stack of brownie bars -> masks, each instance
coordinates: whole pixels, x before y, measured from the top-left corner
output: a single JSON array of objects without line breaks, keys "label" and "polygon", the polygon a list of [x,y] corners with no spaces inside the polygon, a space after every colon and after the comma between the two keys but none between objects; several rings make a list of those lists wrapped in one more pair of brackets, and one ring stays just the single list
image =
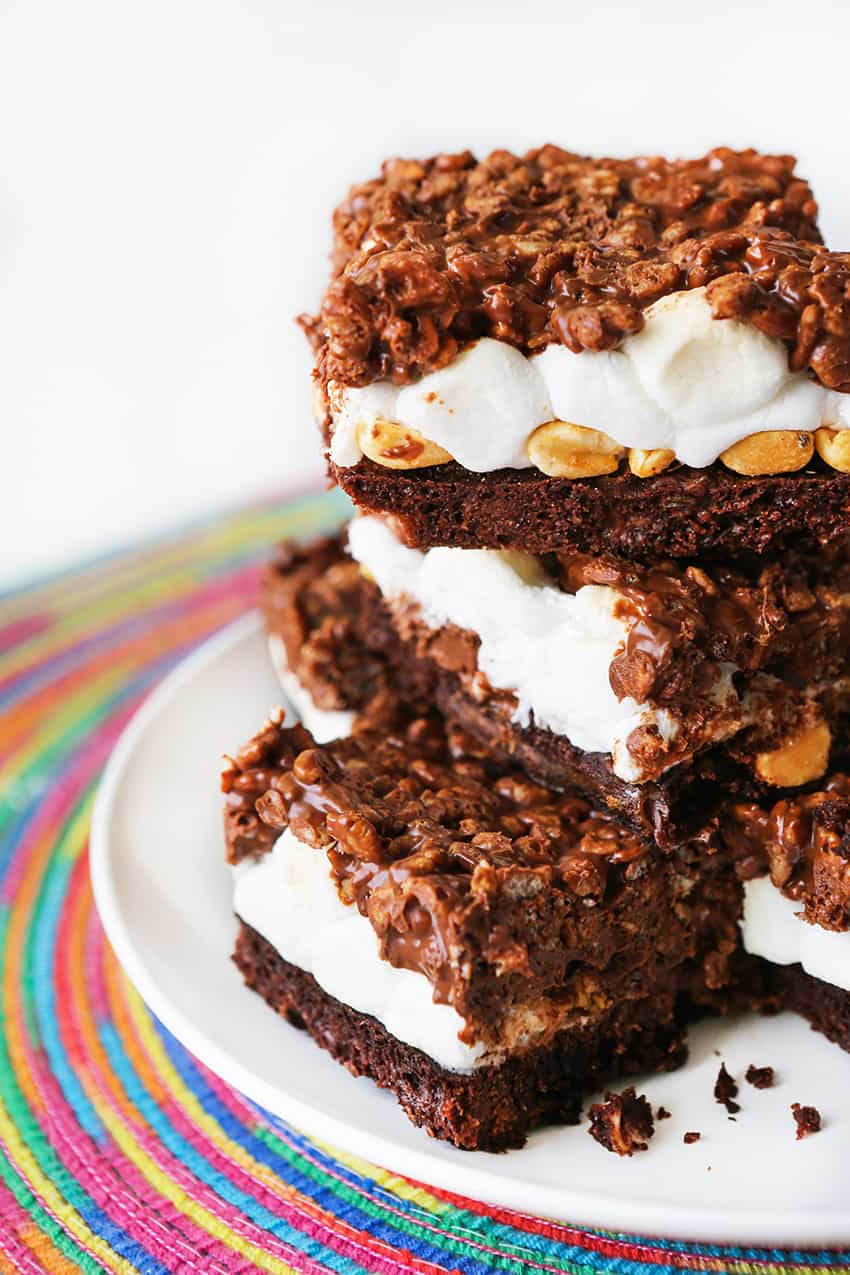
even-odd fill
[{"label": "stack of brownie bars", "polygon": [[315,393],[331,474],[359,511],[338,538],[281,547],[264,576],[263,605],[272,657],[302,725],[276,714],[225,767],[226,831],[240,930],[235,959],[248,984],[353,1072],[392,1090],[411,1120],[462,1148],[516,1147],[537,1123],[576,1120],[585,1095],[612,1079],[682,1063],[687,1025],[696,1015],[748,1008],[792,1008],[850,1049],[850,780],[845,776],[850,653],[850,257],[822,247],[814,198],[789,157],[717,149],[699,160],[590,160],[548,145],[521,157],[506,152],[387,162],[378,178],[355,187],[334,214],[333,272],[319,315],[302,321],[315,350]]}]

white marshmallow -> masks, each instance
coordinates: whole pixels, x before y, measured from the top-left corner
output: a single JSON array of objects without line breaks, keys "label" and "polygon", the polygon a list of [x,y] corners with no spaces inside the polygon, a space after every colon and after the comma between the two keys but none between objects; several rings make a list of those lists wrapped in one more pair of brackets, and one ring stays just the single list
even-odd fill
[{"label": "white marshmallow", "polygon": [[444,1068],[468,1072],[480,1062],[484,1047],[465,1045],[458,1037],[464,1021],[450,1005],[433,1002],[430,982],[418,972],[396,968],[379,956],[377,935],[354,905],[345,905],[339,898],[325,853],[302,844],[287,828],[269,852],[259,860],[243,862],[234,869],[234,912],[266,939],[285,960],[311,974],[328,994],[359,1012],[373,1015],[398,1039],[425,1052]]},{"label": "white marshmallow", "polygon": [[768,875],[746,882],[743,916],[741,923],[742,941],[747,952],[779,965],[800,964],[808,974],[850,992],[850,932],[829,931],[806,922],[799,914],[799,905],[784,895],[772,882]]}]

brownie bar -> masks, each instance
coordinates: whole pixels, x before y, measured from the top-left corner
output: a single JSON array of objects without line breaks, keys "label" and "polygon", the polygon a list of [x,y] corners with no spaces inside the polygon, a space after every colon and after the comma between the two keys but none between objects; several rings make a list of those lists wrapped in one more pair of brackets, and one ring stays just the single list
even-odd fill
[{"label": "brownie bar", "polygon": [[734,474],[718,463],[704,470],[675,467],[648,481],[626,472],[585,479],[549,477],[533,469],[504,469],[484,474],[471,473],[454,462],[421,470],[389,470],[364,457],[353,467],[330,466],[335,479],[362,511],[391,514],[399,535],[410,546],[425,549],[438,545],[465,548],[521,549],[534,553],[573,551],[598,555],[609,552],[650,564],[662,558],[734,559],[743,554],[778,555],[804,538],[816,547],[844,536],[850,523],[850,474],[836,472],[814,461],[803,473],[750,477]]},{"label": "brownie bar", "polygon": [[[292,550],[284,547],[265,572],[263,592],[267,626],[285,642],[291,666],[308,690],[313,691],[316,640],[322,638],[323,666],[346,670],[332,707],[355,708],[362,722],[376,721],[375,703],[385,709],[394,696],[420,713],[435,704],[499,760],[519,763],[531,777],[555,789],[577,788],[614,810],[631,825],[667,848],[691,837],[712,818],[720,802],[764,800],[772,790],[753,775],[754,739],[709,749],[647,783],[628,783],[618,778],[607,755],[583,752],[562,736],[532,724],[522,727],[512,721],[512,697],[484,689],[475,671],[476,642],[461,630],[412,631],[408,622],[402,640],[375,584],[363,577],[337,540],[299,549],[297,571],[292,568]],[[636,677],[640,674],[647,690],[667,686],[674,700],[687,701],[699,671],[699,649],[717,659],[739,659],[746,668],[779,663],[803,677],[836,677],[847,664],[847,609],[842,605],[845,564],[837,552],[830,567],[836,587],[829,589],[815,567],[793,557],[751,575],[717,569],[708,576],[702,569],[665,573],[660,566],[644,578],[610,560],[560,562],[572,585],[605,578],[632,592],[630,604],[641,609],[640,642],[617,659],[612,670],[623,683],[623,693],[637,693]],[[359,661],[380,689],[369,706],[357,692],[365,680],[356,669]],[[651,586],[664,592],[657,604],[641,590]],[[317,683],[321,692],[328,679],[322,672]],[[356,631],[344,622],[351,615]]]},{"label": "brownie bar", "polygon": [[381,377],[402,383],[448,364],[468,342],[488,335],[531,354],[554,342],[576,351],[612,349],[643,326],[643,309],[668,293],[708,285],[713,313],[750,323],[788,345],[794,370],[809,368],[825,385],[840,388],[850,384],[850,342],[844,317],[847,259],[821,248],[812,190],[794,172],[794,158],[718,148],[695,160],[587,158],[547,145],[519,157],[501,149],[480,162],[471,153],[386,162],[379,177],[354,187],[334,214],[333,275],[318,317],[303,322],[317,349],[318,384],[363,385]]},{"label": "brownie bar", "polygon": [[564,1031],[547,1044],[496,1066],[483,1067],[468,1073],[447,1071],[422,1051],[396,1040],[375,1018],[357,1012],[324,992],[310,975],[283,960],[267,941],[243,922],[233,958],[249,986],[293,1025],[307,1030],[315,1042],[356,1076],[366,1076],[393,1093],[411,1121],[436,1138],[447,1140],[462,1149],[496,1151],[521,1146],[530,1130],[541,1123],[577,1123],[583,1095],[599,1088],[610,1078],[675,1068],[685,1062],[684,1009],[673,992],[659,990],[653,997],[614,1007],[601,1024]]},{"label": "brownie bar", "polygon": [[[354,642],[361,642],[380,673],[381,693],[361,707],[345,697],[347,684],[340,684],[341,701],[333,707],[357,707],[357,729],[378,727],[403,704],[421,713],[434,703],[448,719],[477,739],[481,756],[519,764],[534,780],[554,789],[573,789],[588,794],[665,851],[695,837],[722,813],[723,843],[733,853],[741,880],[769,872],[776,886],[801,902],[807,920],[831,930],[850,927],[850,877],[845,870],[850,854],[850,779],[839,769],[800,792],[776,799],[775,790],[755,780],[751,770],[722,748],[709,750],[690,765],[677,767],[658,782],[627,784],[615,777],[609,759],[575,749],[563,738],[536,727],[518,728],[507,723],[503,714],[467,695],[452,673],[437,674],[415,651],[404,652],[378,591],[343,554],[341,537],[294,551],[285,546],[265,570],[266,623],[282,625],[282,609],[269,610],[270,599],[288,595],[292,606],[302,606],[298,628],[287,633],[306,633],[303,649],[311,649],[310,628],[304,629],[304,594],[317,580],[326,585],[325,564],[337,567],[336,585],[345,580],[347,601],[356,603],[359,630],[346,654],[354,661]],[[831,620],[824,616],[798,653],[801,661],[819,654],[831,668],[830,642],[823,643]],[[324,623],[340,609],[340,594],[326,588]],[[846,743],[841,733],[834,751],[836,767],[848,765]],[[292,664],[309,690],[309,665]],[[292,552],[298,553],[300,568],[294,577],[289,568]],[[333,668],[337,648],[330,642],[324,655]],[[790,600],[792,573],[778,593]],[[357,687],[361,680],[354,674],[350,685]]]},{"label": "brownie bar", "polygon": [[577,795],[549,792],[510,767],[489,764],[439,718],[399,718],[394,731],[362,732],[317,749],[301,727],[286,729],[279,714],[230,762],[222,777],[229,860],[234,863],[268,854],[283,829],[327,858],[342,901],[355,905],[376,931],[382,959],[424,975],[433,986],[434,1000],[452,1005],[465,1021],[466,1043],[480,1042],[492,1057],[550,1038],[560,1028],[651,992],[658,982],[675,977],[680,990],[699,1000],[725,984],[727,960],[736,949],[741,890],[721,841],[702,838],[665,855]]}]

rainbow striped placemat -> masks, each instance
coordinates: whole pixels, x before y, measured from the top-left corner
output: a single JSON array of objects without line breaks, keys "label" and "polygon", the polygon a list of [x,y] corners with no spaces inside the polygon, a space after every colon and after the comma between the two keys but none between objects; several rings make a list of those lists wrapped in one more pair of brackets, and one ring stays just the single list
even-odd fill
[{"label": "rainbow striped placemat", "polygon": [[140,551],[118,556],[0,600],[0,958],[2,962],[2,1034],[0,1038],[0,1272],[290,1272],[525,1272],[812,1271],[850,1267],[850,1252],[800,1253],[693,1245],[586,1231],[480,1205],[317,1145],[247,1101],[194,1060],[149,1013],[114,961],[94,911],[87,869],[88,826],[98,777],[118,734],[147,692],[187,651],[253,604],[258,564],[277,537],[330,528],[347,508],[336,493],[260,505]]}]

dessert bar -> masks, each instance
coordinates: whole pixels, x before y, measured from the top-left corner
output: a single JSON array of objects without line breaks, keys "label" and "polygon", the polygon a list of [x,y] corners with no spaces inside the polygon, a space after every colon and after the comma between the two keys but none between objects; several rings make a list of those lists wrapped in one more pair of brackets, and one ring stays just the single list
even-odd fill
[{"label": "dessert bar", "polygon": [[318,315],[303,322],[314,346],[317,407],[329,452],[330,473],[362,509],[392,513],[407,544],[617,553],[636,558],[776,551],[801,534],[821,543],[845,529],[850,508],[850,261],[821,245],[815,200],[790,157],[717,149],[690,161],[590,159],[548,145],[520,157],[500,150],[479,162],[469,153],[387,162],[378,178],[355,186],[334,214],[333,272]]},{"label": "dessert bar", "polygon": [[699,1008],[722,1003],[737,942],[740,889],[723,847],[685,846],[666,856],[576,795],[551,793],[511,767],[494,765],[438,717],[410,718],[401,713],[394,729],[366,730],[318,748],[300,725],[287,730],[279,714],[229,762],[223,776],[228,854],[235,876],[234,909],[242,924],[235,958],[248,983],[353,1071],[392,1089],[412,1120],[461,1147],[495,1149],[521,1144],[529,1129],[543,1120],[575,1121],[584,1095],[610,1076],[681,1063],[685,1020]]},{"label": "dessert bar", "polygon": [[[523,555],[441,549],[422,554],[401,546],[383,522],[361,517],[347,533],[362,569],[345,555],[342,539],[310,547],[283,546],[263,577],[263,611],[286,688],[319,737],[372,718],[393,694],[423,711],[434,703],[498,757],[519,762],[533,777],[554,788],[577,787],[665,846],[697,832],[720,801],[813,782],[827,769],[832,723],[840,722],[846,707],[850,614],[846,545],[813,562],[805,555],[754,572],[662,566],[645,573],[612,561],[562,556],[542,561]],[[315,710],[348,710],[348,717],[322,720]]]}]

